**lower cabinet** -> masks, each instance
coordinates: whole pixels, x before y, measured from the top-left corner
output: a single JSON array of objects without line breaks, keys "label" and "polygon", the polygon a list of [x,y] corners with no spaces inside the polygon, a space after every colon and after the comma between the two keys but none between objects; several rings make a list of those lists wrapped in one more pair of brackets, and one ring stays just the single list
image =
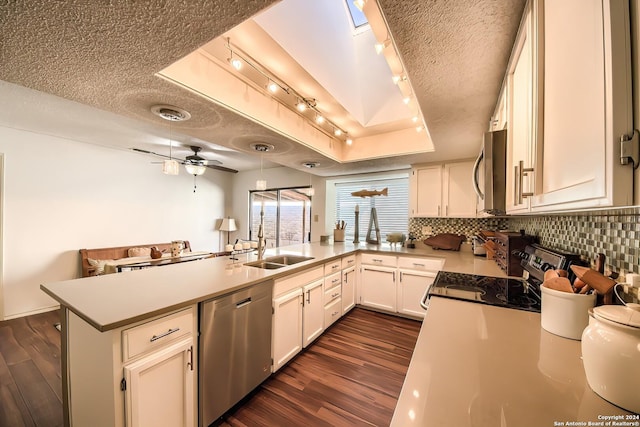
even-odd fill
[{"label": "lower cabinet", "polygon": [[396,312],[396,267],[382,267],[367,265],[363,265],[361,273],[361,292],[359,300],[360,304],[374,308],[392,312]]},{"label": "lower cabinet", "polygon": [[273,363],[273,373],[277,370],[297,354],[302,348],[302,329],[303,313],[302,290],[299,288],[286,294],[275,298],[273,304],[273,332],[272,341]]},{"label": "lower cabinet", "polygon": [[101,332],[70,311],[65,309],[66,334],[64,334],[67,361],[63,395],[65,424],[70,426],[115,427],[153,426],[162,425],[195,427],[197,420],[197,311],[195,305],[186,309],[123,327]]},{"label": "lower cabinet", "polygon": [[324,270],[321,266],[306,270],[297,274],[278,279],[274,283],[274,289],[272,325],[272,373],[276,371],[290,360],[306,346],[319,336],[324,330],[323,294]]},{"label": "lower cabinet", "polygon": [[353,308],[356,303],[356,270],[355,266],[343,270],[342,275],[342,293],[341,297],[342,305],[342,313],[343,315]]},{"label": "lower cabinet", "polygon": [[324,280],[320,279],[308,285],[303,288],[303,318],[302,322],[303,328],[303,347],[306,347],[324,332],[324,315],[323,292],[323,286]]},{"label": "lower cabinet", "polygon": [[193,408],[195,403],[194,388],[194,365],[193,344],[192,339],[188,338],[157,352],[124,367],[124,377],[126,382],[125,399],[126,425],[132,427],[157,426],[193,426],[195,422]]},{"label": "lower cabinet", "polygon": [[409,270],[399,269],[399,278],[397,290],[397,299],[398,303],[397,312],[411,316],[424,317],[427,311],[419,304],[429,286],[434,282],[437,272],[425,272],[413,270]]}]

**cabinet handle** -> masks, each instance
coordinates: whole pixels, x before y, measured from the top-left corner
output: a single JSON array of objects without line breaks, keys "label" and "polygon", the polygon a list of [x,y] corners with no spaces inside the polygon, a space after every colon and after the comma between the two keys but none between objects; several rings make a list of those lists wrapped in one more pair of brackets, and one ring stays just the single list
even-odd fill
[{"label": "cabinet handle", "polygon": [[335,284],[339,282],[341,280],[339,279],[333,279],[332,282],[332,284]]},{"label": "cabinet handle", "polygon": [[438,211],[437,215],[440,216],[441,214],[441,207],[442,206],[438,205]]},{"label": "cabinet handle", "polygon": [[399,281],[402,282],[403,273],[404,272],[400,271],[399,276]]},{"label": "cabinet handle", "polygon": [[445,216],[448,216],[448,205],[446,205],[445,208]]},{"label": "cabinet handle", "polygon": [[187,365],[190,369],[192,371],[194,370],[193,361],[193,346],[192,346],[187,350],[189,354],[189,361],[187,364]]},{"label": "cabinet handle", "polygon": [[395,282],[396,278],[396,273],[394,272],[396,271],[392,272],[393,281]]},{"label": "cabinet handle", "polygon": [[249,297],[244,300],[236,304],[236,309],[242,308],[243,307],[251,303],[252,301],[251,297]]},{"label": "cabinet handle", "polygon": [[415,263],[414,261],[413,265],[419,267],[425,267],[425,264],[419,263]]},{"label": "cabinet handle", "polygon": [[524,176],[531,172],[535,170],[532,168],[524,168],[524,161],[520,160],[519,163],[518,185],[519,191],[518,204],[523,204],[523,199],[529,197],[533,196],[533,192],[526,192],[528,193],[523,192],[523,184]]},{"label": "cabinet handle", "polygon": [[374,262],[382,263],[384,261],[381,259],[372,259],[373,263]]},{"label": "cabinet handle", "polygon": [[518,181],[519,172],[519,168],[516,164],[514,167],[514,187],[513,201],[514,205],[520,204],[518,202],[519,198],[519,194],[520,192],[518,187],[519,179]]},{"label": "cabinet handle", "polygon": [[336,311],[332,313],[331,316],[333,317],[339,314],[339,311]]},{"label": "cabinet handle", "polygon": [[170,329],[166,332],[162,334],[158,335],[153,335],[150,340],[150,342],[154,342],[173,333],[177,332],[181,329],[180,328],[176,328],[174,329]]},{"label": "cabinet handle", "polygon": [[331,295],[331,298],[334,298],[340,295],[339,291],[338,293],[335,293]]},{"label": "cabinet handle", "polygon": [[310,301],[310,294],[311,290],[308,290],[307,293],[307,304],[308,304],[312,303]]}]

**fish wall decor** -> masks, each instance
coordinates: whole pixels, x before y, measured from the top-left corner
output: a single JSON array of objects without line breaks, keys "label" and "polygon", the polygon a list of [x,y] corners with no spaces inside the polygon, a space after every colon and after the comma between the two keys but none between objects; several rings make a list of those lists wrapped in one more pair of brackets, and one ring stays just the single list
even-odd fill
[{"label": "fish wall decor", "polygon": [[362,190],[350,193],[353,195],[351,196],[364,198],[365,197],[370,197],[382,195],[383,196],[388,196],[388,188],[384,188],[384,189],[379,191],[375,190]]}]

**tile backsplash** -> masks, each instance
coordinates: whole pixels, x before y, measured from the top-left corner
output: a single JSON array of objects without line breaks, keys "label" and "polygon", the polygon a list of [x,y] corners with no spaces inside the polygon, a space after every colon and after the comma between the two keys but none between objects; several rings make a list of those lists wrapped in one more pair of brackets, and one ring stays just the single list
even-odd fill
[{"label": "tile backsplash", "polygon": [[596,253],[605,253],[607,270],[622,274],[631,273],[640,273],[640,206],[631,208],[562,214],[556,214],[483,218],[409,218],[409,232],[420,239],[424,238],[423,227],[431,226],[431,234],[446,233],[464,234],[469,238],[482,229],[495,230],[524,230],[528,234],[537,236],[542,245],[578,254],[586,261],[592,261]]}]

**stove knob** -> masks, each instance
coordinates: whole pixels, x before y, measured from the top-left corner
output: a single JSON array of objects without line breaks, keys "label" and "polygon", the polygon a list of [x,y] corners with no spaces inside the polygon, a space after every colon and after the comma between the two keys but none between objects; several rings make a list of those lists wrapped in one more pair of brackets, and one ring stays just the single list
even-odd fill
[{"label": "stove knob", "polygon": [[540,268],[543,272],[547,272],[546,271],[554,268],[553,265],[552,265],[548,263],[543,263]]},{"label": "stove knob", "polygon": [[521,259],[528,260],[530,256],[528,253],[522,251],[514,250],[511,254]]}]

